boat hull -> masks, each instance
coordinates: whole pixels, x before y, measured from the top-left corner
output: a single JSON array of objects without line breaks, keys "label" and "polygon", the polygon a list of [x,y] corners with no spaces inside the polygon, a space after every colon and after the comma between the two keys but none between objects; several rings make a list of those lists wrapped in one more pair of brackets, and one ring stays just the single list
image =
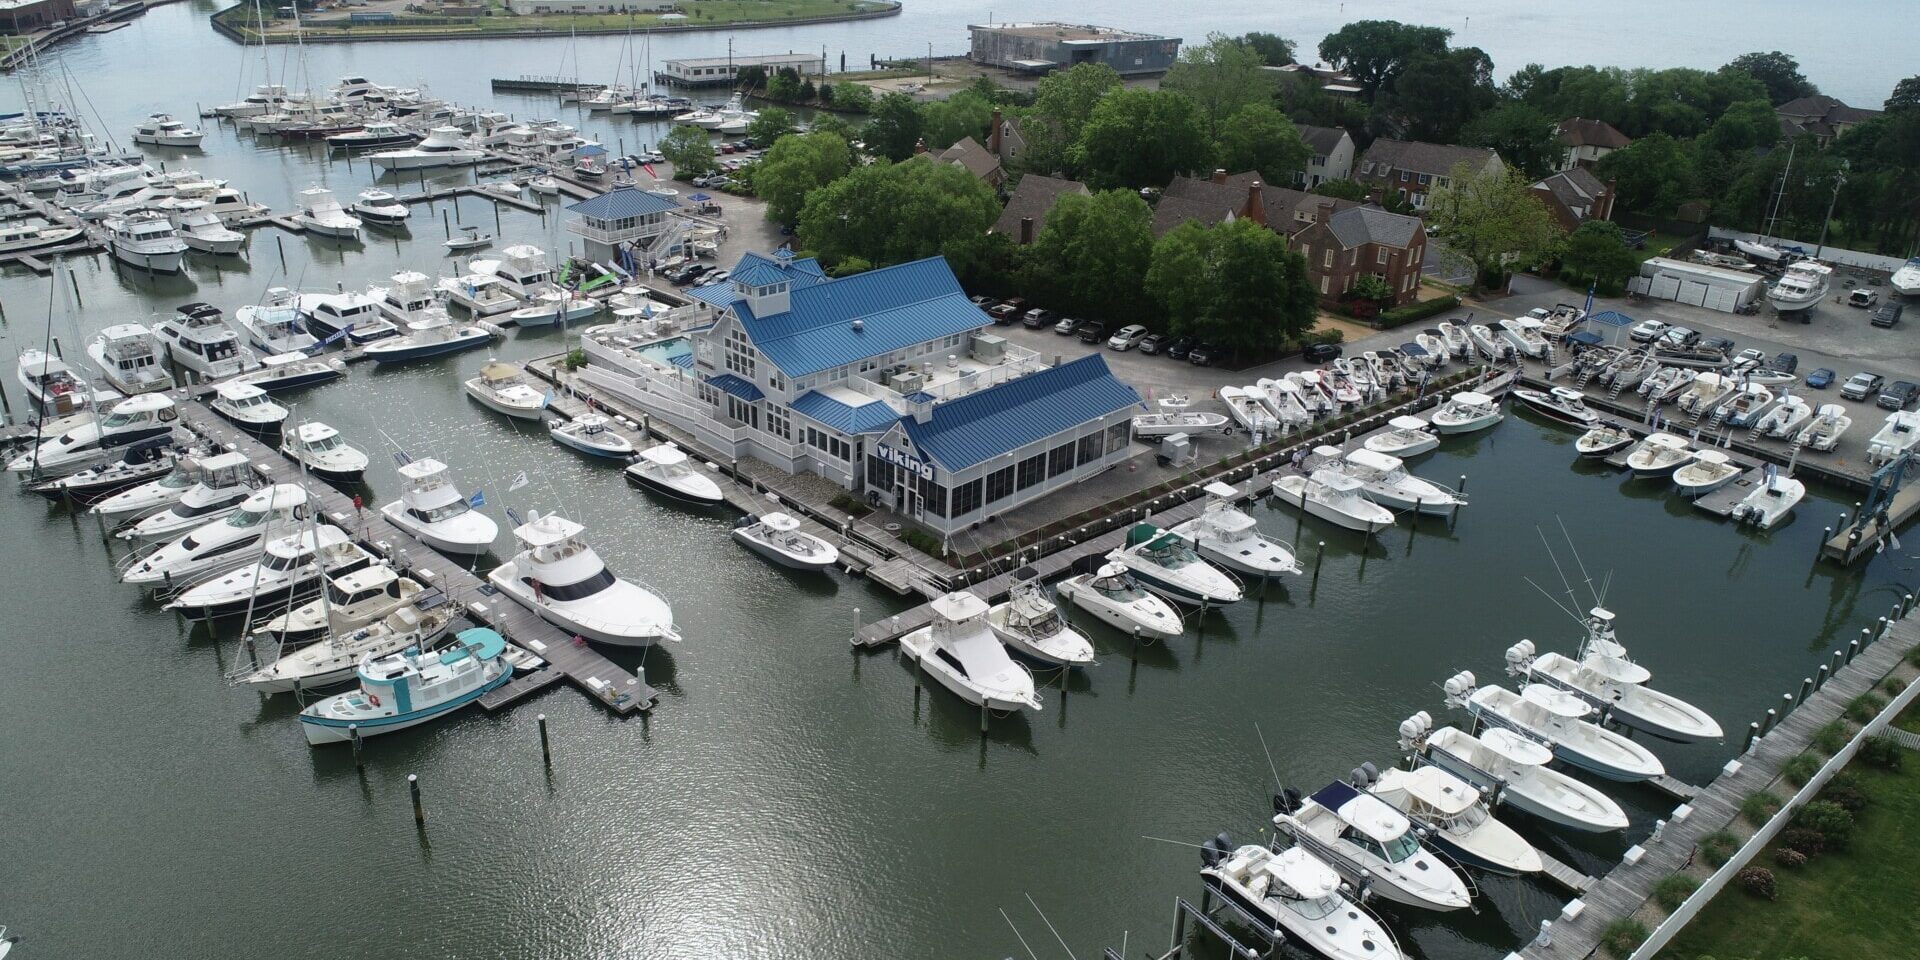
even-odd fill
[{"label": "boat hull", "polygon": [[1460,420],[1443,420],[1436,415],[1430,422],[1430,428],[1441,435],[1451,435],[1475,432],[1492,427],[1504,418],[1504,414],[1496,410],[1482,416]]},{"label": "boat hull", "polygon": [[353,722],[355,730],[350,732],[348,721],[302,715],[300,721],[304,735],[310,745],[351,742],[356,731],[361,738],[400,731],[427,722],[476,702],[486,694],[510,681],[514,672],[511,664],[501,660],[502,671],[480,687],[433,707],[387,718],[375,717]]},{"label": "boat hull", "polygon": [[110,244],[112,255],[116,261],[150,273],[163,273],[172,274],[181,272],[185,252],[184,245],[182,250],[154,253],[137,251],[118,244]]},{"label": "boat hull", "polygon": [[467,558],[482,556],[491,550],[494,539],[484,541],[455,539],[436,532],[405,514],[404,509],[394,509],[402,505],[397,502],[382,506],[381,512],[395,526],[441,553],[451,556]]},{"label": "boat hull", "polygon": [[521,406],[509,404],[496,398],[482,389],[468,385],[465,391],[469,398],[495,412],[511,418],[532,421],[541,421],[545,409],[544,404],[539,406]]},{"label": "boat hull", "polygon": [[669,485],[633,470],[628,470],[625,474],[628,483],[637,488],[686,505],[702,507],[715,506],[725,502],[724,496],[710,498],[696,495],[690,492]]},{"label": "boat hull", "polygon": [[491,336],[484,331],[477,331],[473,334],[460,336],[451,340],[422,345],[413,345],[385,347],[385,343],[398,343],[397,340],[378,342],[369,346],[363,351],[365,356],[381,364],[401,363],[448,355],[475,348],[490,342]]},{"label": "boat hull", "polygon": [[833,568],[838,557],[805,558],[792,555],[750,536],[743,529],[735,529],[732,533],[734,539],[755,553],[775,564],[790,569],[806,571],[825,571]]}]

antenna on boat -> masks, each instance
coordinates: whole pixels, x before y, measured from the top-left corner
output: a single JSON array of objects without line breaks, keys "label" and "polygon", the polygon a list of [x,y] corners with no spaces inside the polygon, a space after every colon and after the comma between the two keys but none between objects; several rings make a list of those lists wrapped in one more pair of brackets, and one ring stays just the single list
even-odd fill
[{"label": "antenna on boat", "polygon": [[[1549,555],[1549,557],[1562,581],[1566,592],[1574,607],[1578,607],[1579,603],[1577,596],[1573,590],[1555,553],[1540,528],[1536,527],[1536,533],[1540,538]],[[1579,621],[1579,617],[1575,616],[1570,608],[1562,608],[1568,610],[1569,615]]]},{"label": "antenna on boat", "polygon": [[1272,757],[1259,725],[1256,721],[1254,725],[1274,783],[1276,791],[1282,789],[1282,784]]},{"label": "antenna on boat", "polygon": [[1569,548],[1588,587],[1590,592],[1595,598],[1595,604],[1599,605],[1601,596],[1599,591],[1595,589],[1592,578],[1585,568],[1584,563],[1577,551],[1577,547],[1571,539],[1562,519],[1556,514],[1556,522],[1568,544]]},{"label": "antenna on boat", "polygon": [[1029,894],[1023,894],[1056,938],[1071,960],[1078,960],[1057,930]]},{"label": "antenna on boat", "polygon": [[1008,916],[1003,908],[997,908],[1001,915],[1015,935],[1032,960],[1037,960],[1037,955],[1030,945],[1025,941],[1024,937]]},{"label": "antenna on boat", "polygon": [[1559,602],[1550,592],[1541,587],[1530,578],[1523,577],[1523,580],[1540,592],[1577,623],[1585,623],[1575,613],[1575,612]]}]

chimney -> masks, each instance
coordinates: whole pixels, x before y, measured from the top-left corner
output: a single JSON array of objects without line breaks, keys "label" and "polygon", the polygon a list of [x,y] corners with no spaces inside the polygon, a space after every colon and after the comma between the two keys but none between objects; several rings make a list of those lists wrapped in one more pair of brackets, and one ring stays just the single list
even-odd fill
[{"label": "chimney", "polygon": [[1225,184],[1227,179],[1227,173],[1225,169],[1221,168],[1217,168],[1212,172],[1211,182],[1218,184]]},{"label": "chimney", "polygon": [[1002,115],[1000,109],[996,108],[991,111],[991,126],[988,137],[987,149],[996,156],[1002,155]]},{"label": "chimney", "polygon": [[1263,184],[1258,180],[1254,180],[1249,185],[1248,190],[1247,207],[1244,216],[1262,225],[1267,225],[1267,220],[1264,209],[1263,194]]},{"label": "chimney", "polygon": [[915,155],[919,155],[927,153],[927,148],[924,139],[917,140],[913,151]]},{"label": "chimney", "polygon": [[1324,224],[1328,222],[1334,204],[1329,200],[1323,200],[1315,204],[1314,215],[1314,222]]},{"label": "chimney", "polygon": [[1029,216],[1021,218],[1019,230],[1019,245],[1030,245],[1034,239],[1035,227],[1034,218]]}]

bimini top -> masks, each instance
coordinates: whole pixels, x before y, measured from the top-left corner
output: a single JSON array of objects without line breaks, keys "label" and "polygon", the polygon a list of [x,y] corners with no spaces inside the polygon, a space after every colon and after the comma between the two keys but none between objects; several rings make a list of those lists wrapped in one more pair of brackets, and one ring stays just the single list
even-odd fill
[{"label": "bimini top", "polygon": [[117,415],[128,415],[150,413],[170,409],[175,406],[174,401],[164,394],[158,392],[137,395],[119,401],[110,408],[110,413]]},{"label": "bimini top", "polygon": [[1383,845],[1406,834],[1412,826],[1406,817],[1376,797],[1361,792],[1345,782],[1335,782],[1312,795],[1311,799],[1365,836]]},{"label": "bimini top", "polygon": [[1339,888],[1340,879],[1333,869],[1301,847],[1293,846],[1274,854],[1257,869],[1304,900],[1316,900],[1332,894]]},{"label": "bimini top", "polygon": [[450,665],[470,656],[483,660],[494,659],[504,654],[506,643],[503,637],[494,630],[484,627],[473,627],[456,634],[456,642],[439,655],[440,663]]},{"label": "bimini top", "polygon": [[1455,816],[1469,809],[1480,799],[1479,791],[1458,778],[1430,764],[1409,772],[1402,772],[1400,787],[1410,796],[1442,816]]},{"label": "bimini top", "polygon": [[221,398],[231,401],[237,401],[248,400],[266,395],[264,391],[251,383],[242,381],[229,381],[218,386],[215,390]]},{"label": "bimini top", "polygon": [[657,465],[668,466],[685,463],[690,459],[682,450],[672,443],[664,443],[641,450],[639,454],[641,458]]},{"label": "bimini top", "polygon": [[801,523],[792,516],[779,512],[772,512],[761,516],[758,521],[768,529],[780,532],[791,532],[800,529]]},{"label": "bimini top", "polygon": [[1322,469],[1313,471],[1311,479],[1317,484],[1332,491],[1342,493],[1353,493],[1363,489],[1363,483],[1339,471]]},{"label": "bimini top", "polygon": [[1239,499],[1239,491],[1234,486],[1218,481],[1214,481],[1207,484],[1202,490],[1214,497],[1229,500]]},{"label": "bimini top", "polygon": [[246,455],[238,452],[227,452],[204,458],[198,459],[198,465],[203,472],[209,473],[246,467],[250,461]]},{"label": "bimini top", "polygon": [[297,438],[301,444],[311,445],[338,435],[338,431],[326,424],[318,422],[310,422],[301,425],[297,433]]},{"label": "bimini top", "polygon": [[958,591],[945,594],[930,602],[930,606],[936,616],[952,622],[958,622],[987,615],[989,609],[987,603],[969,591]]},{"label": "bimini top", "polygon": [[1495,402],[1491,397],[1474,391],[1462,391],[1453,396],[1452,400],[1463,405],[1481,406],[1490,405]]},{"label": "bimini top", "polygon": [[1386,473],[1396,471],[1402,467],[1403,461],[1399,458],[1364,448],[1357,448],[1346,454],[1346,459],[1355,465]]},{"label": "bimini top", "polygon": [[402,478],[414,482],[424,481],[446,473],[447,469],[445,464],[433,458],[422,458],[405,464],[399,467],[398,471]]},{"label": "bimini top", "polygon": [[489,381],[502,381],[522,377],[521,369],[513,364],[497,361],[490,361],[482,367],[480,373],[481,377]]},{"label": "bimini top", "polygon": [[1418,430],[1424,430],[1428,427],[1428,423],[1415,417],[1402,415],[1394,417],[1388,421],[1389,425],[1395,429],[1411,431]]}]

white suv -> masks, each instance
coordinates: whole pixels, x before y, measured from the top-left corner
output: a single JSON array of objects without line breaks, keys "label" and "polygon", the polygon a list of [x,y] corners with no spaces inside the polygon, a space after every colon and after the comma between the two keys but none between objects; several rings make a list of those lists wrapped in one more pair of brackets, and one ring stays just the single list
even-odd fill
[{"label": "white suv", "polygon": [[1149,334],[1144,326],[1137,324],[1132,324],[1124,327],[1111,336],[1107,343],[1108,348],[1115,351],[1126,351],[1138,345]]},{"label": "white suv", "polygon": [[1657,320],[1644,320],[1630,329],[1629,336],[1632,341],[1644,343],[1658,338],[1670,325]]}]

